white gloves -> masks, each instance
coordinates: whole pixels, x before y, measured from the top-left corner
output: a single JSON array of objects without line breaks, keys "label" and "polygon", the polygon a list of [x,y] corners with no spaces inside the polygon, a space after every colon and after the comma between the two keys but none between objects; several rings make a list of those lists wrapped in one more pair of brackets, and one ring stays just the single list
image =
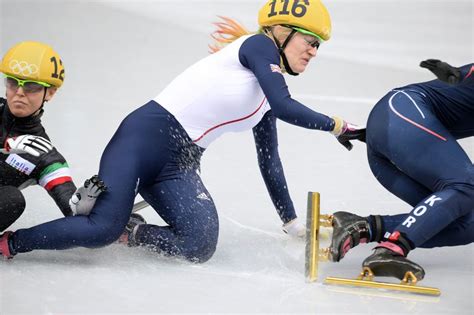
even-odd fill
[{"label": "white gloves", "polygon": [[284,224],[282,228],[284,232],[293,237],[298,238],[305,238],[306,232],[306,226],[300,222],[301,221],[297,218],[294,219]]},{"label": "white gloves", "polygon": [[97,198],[101,193],[107,189],[103,181],[99,179],[98,175],[94,175],[94,176],[86,180],[83,186],[79,187],[73,195],[69,201],[70,207],[74,215],[88,215],[91,211],[95,203]]},{"label": "white gloves", "polygon": [[12,138],[8,138],[4,147],[6,148],[0,149],[0,153],[7,154],[15,153],[16,154],[30,154],[37,157],[43,154],[50,152],[54,148],[50,141],[44,138],[39,136],[29,135],[22,135],[17,137]]}]

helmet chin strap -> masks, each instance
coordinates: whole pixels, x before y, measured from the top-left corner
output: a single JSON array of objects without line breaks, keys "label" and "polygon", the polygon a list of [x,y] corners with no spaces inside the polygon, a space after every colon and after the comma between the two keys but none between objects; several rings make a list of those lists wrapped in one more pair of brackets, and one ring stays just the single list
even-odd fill
[{"label": "helmet chin strap", "polygon": [[44,104],[46,101],[47,87],[44,87],[44,93],[41,105],[38,110],[31,114],[30,117],[39,114],[43,111]]},{"label": "helmet chin strap", "polygon": [[288,60],[284,52],[284,50],[289,42],[296,32],[296,30],[292,29],[291,32],[286,39],[282,45],[280,45],[280,43],[276,37],[274,36],[273,31],[270,31],[271,34],[278,48],[278,51],[282,59],[286,72],[291,75],[296,76],[300,74],[295,72],[291,69]]}]

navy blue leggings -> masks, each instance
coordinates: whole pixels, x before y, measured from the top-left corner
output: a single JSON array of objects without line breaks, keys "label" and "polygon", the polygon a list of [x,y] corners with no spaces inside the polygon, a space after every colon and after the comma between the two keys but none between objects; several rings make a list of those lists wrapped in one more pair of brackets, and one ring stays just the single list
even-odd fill
[{"label": "navy blue leggings", "polygon": [[152,100],[126,117],[107,146],[101,158],[99,175],[108,187],[107,191],[100,195],[90,215],[63,218],[27,229],[18,230],[13,234],[11,244],[14,251],[18,253],[41,249],[66,249],[78,246],[92,248],[108,245],[118,239],[123,232],[132,210],[136,194],[140,193],[145,200],[152,206],[168,225],[164,227],[152,225],[143,226],[136,232],[139,242],[159,252],[199,262],[207,261],[215,252],[218,236],[218,218],[214,202],[202,182],[198,173],[200,158],[203,150],[195,145],[175,118],[159,105]]},{"label": "navy blue leggings", "polygon": [[470,159],[448,129],[444,127],[432,111],[428,98],[421,93],[415,91],[400,90],[391,92],[378,102],[370,114],[367,126],[367,149],[370,168],[377,179],[385,188],[412,206],[413,210],[408,214],[382,217],[386,232],[400,231],[417,247],[451,246],[468,244],[474,241],[474,168]]}]

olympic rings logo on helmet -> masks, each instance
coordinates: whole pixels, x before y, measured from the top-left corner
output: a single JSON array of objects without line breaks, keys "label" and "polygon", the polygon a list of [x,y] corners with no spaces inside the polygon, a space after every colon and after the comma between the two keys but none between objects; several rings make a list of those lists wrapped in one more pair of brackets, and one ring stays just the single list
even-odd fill
[{"label": "olympic rings logo on helmet", "polygon": [[29,64],[25,61],[19,61],[15,59],[14,59],[9,62],[9,67],[14,74],[19,75],[26,76],[28,77],[37,74],[39,70],[38,66],[34,64]]},{"label": "olympic rings logo on helmet", "polygon": [[19,78],[37,81],[49,84],[57,88],[61,87],[64,81],[65,73],[64,66],[60,57],[52,47],[44,43],[33,41],[24,41],[15,45],[8,50],[4,56],[0,64],[0,72]]}]

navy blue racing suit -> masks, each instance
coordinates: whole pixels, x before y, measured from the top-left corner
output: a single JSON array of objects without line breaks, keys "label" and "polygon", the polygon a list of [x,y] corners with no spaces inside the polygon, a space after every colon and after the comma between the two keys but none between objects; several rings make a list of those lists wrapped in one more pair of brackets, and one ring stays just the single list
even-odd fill
[{"label": "navy blue racing suit", "polygon": [[411,213],[382,217],[385,232],[398,231],[410,241],[413,248],[464,245],[474,241],[474,167],[470,158],[456,140],[474,136],[474,81],[473,64],[461,67],[463,80],[456,85],[452,86],[438,80],[415,84],[392,90],[377,103],[370,114],[367,126],[367,151],[370,168],[379,182],[392,193],[413,207]]},{"label": "navy blue racing suit", "polygon": [[[198,172],[201,155],[205,150],[194,143],[178,120],[157,102],[151,101],[130,114],[122,123],[107,146],[101,158],[99,175],[109,188],[99,197],[90,215],[64,218],[27,229],[21,229],[13,233],[10,239],[11,252],[20,253],[40,249],[65,249],[79,246],[93,248],[107,245],[119,238],[130,216],[136,194],[140,194],[169,226],[141,225],[137,230],[135,236],[137,242],[164,254],[183,257],[191,261],[203,262],[209,259],[215,251],[218,237],[218,216],[213,200],[202,182]],[[289,194],[278,150],[276,119],[306,128],[327,131],[334,130],[334,119],[310,109],[292,99],[282,75],[276,67],[281,60],[274,42],[264,35],[254,35],[245,40],[239,50],[238,57],[246,75],[254,75],[271,107],[253,128],[260,170],[275,207],[283,222],[288,222],[297,217]]]}]

